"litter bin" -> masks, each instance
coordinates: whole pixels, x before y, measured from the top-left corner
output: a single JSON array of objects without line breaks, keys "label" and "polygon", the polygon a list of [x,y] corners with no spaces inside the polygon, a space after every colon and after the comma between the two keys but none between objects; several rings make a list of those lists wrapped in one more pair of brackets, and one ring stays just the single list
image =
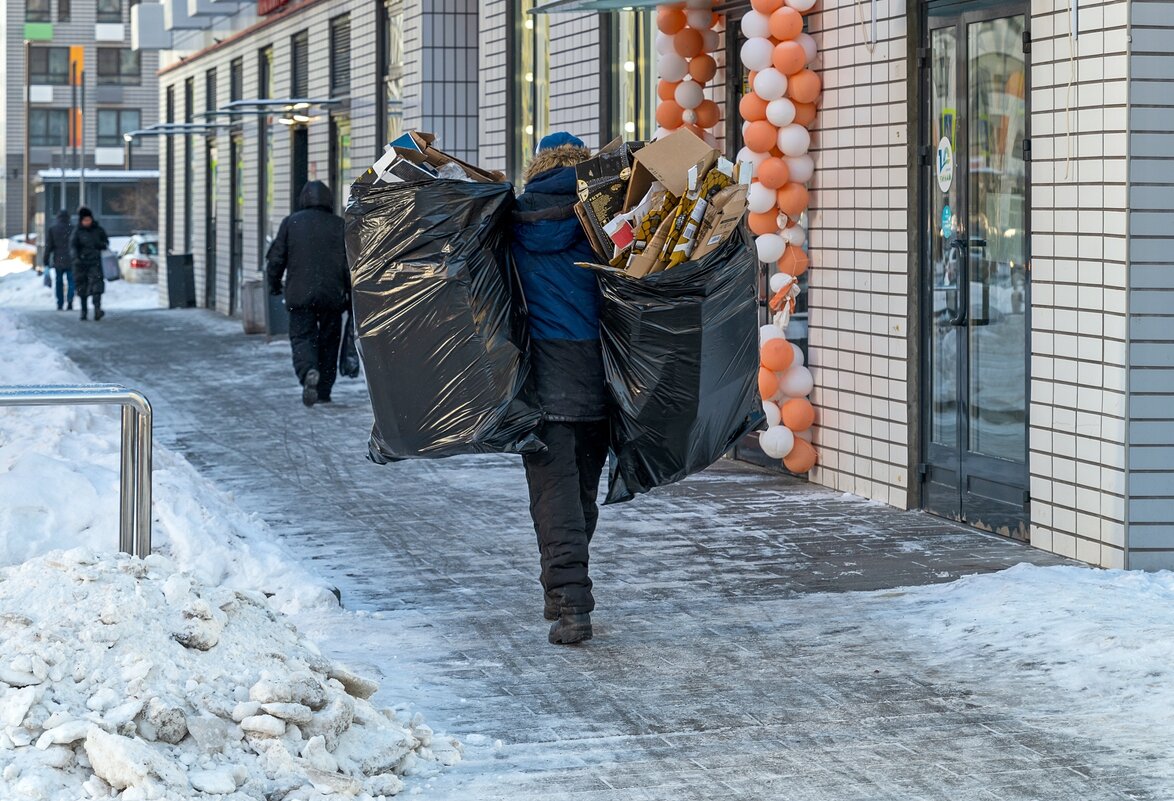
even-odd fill
[{"label": "litter bin", "polygon": [[266,310],[265,306],[267,294],[263,281],[259,279],[251,279],[242,281],[242,317],[244,333],[249,335],[266,333]]},{"label": "litter bin", "polygon": [[168,254],[166,261],[169,308],[190,308],[196,306],[196,298],[193,254]]}]

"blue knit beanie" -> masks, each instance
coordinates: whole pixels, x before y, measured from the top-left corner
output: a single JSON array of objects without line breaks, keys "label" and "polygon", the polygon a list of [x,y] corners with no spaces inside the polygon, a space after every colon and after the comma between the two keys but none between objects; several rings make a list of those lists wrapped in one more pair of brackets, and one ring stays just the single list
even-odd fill
[{"label": "blue knit beanie", "polygon": [[572,145],[578,147],[584,147],[585,145],[583,141],[577,137],[565,131],[561,131],[552,133],[542,138],[537,149],[537,153],[567,145]]}]

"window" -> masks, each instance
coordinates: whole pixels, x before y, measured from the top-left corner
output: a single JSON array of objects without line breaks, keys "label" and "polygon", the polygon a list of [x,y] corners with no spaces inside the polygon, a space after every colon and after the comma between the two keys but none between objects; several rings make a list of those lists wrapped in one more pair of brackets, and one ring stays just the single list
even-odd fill
[{"label": "window", "polygon": [[67,143],[69,128],[69,112],[64,109],[31,108],[29,112],[29,141],[31,146],[59,147]]},{"label": "window", "polygon": [[205,107],[206,111],[214,111],[217,107],[217,70],[213,68],[206,71],[205,78]]},{"label": "window", "polygon": [[52,22],[50,0],[26,0],[25,9],[25,22]]},{"label": "window", "polygon": [[350,36],[350,24],[349,13],[335,18],[331,22],[330,37],[331,41],[330,52],[330,87],[332,96],[350,94],[351,69]]},{"label": "window", "polygon": [[550,71],[548,22],[545,14],[536,15],[529,13],[535,6],[535,0],[512,0],[513,13],[508,16],[515,22],[507,28],[507,74],[514,76],[507,87],[507,173],[512,176],[520,176],[528,159],[536,150],[538,141],[549,131],[549,79]]},{"label": "window", "polygon": [[97,22],[107,22],[118,23],[122,22],[122,0],[97,0]]},{"label": "window", "polygon": [[57,22],[69,22],[71,19],[71,0],[58,0],[58,7]]},{"label": "window", "polygon": [[69,85],[69,47],[39,47],[35,46],[29,48],[29,84]]},{"label": "window", "polygon": [[237,101],[243,99],[243,85],[244,81],[243,66],[243,58],[238,57],[230,63],[230,101]]},{"label": "window", "polygon": [[[184,253],[191,253],[193,248],[193,221],[195,162],[193,138],[191,134],[184,136],[184,161],[185,165],[184,188]],[[194,119],[194,78],[186,78],[184,86],[184,122],[191,124]]]},{"label": "window", "polygon": [[[259,171],[257,217],[258,245],[258,264],[264,264],[268,246],[275,236],[281,219],[274,216],[276,175],[275,158],[276,151],[274,126],[268,116],[260,116],[259,121],[259,159],[261,167]],[[263,99],[272,98],[274,93],[274,51],[271,45],[258,50],[257,97]]]},{"label": "window", "polygon": [[382,152],[382,144],[399,136],[403,129],[403,109],[404,57],[402,32],[404,15],[403,0],[386,0],[381,5],[381,16],[378,43],[380,71],[383,90],[380,95],[379,134],[376,144],[378,154]]},{"label": "window", "polygon": [[291,97],[298,98],[308,97],[308,31],[302,31],[291,36]]},{"label": "window", "polygon": [[100,83],[128,85],[139,85],[141,81],[140,52],[125,48],[97,48],[97,74]]},{"label": "window", "polygon": [[123,133],[139,129],[141,125],[141,114],[139,109],[98,109],[97,114],[98,127],[97,134],[97,146],[121,146],[125,143],[122,137]]},{"label": "window", "polygon": [[649,140],[655,131],[656,80],[654,38],[655,28],[647,12],[628,11],[609,15],[601,15],[601,22],[604,27],[603,43],[605,50],[602,61],[609,66],[604,93],[605,98],[601,134],[603,141],[609,141],[617,136],[630,140]]},{"label": "window", "polygon": [[[166,186],[164,208],[165,219],[166,251],[172,254],[174,246],[174,209],[175,201],[174,192],[175,178],[173,137],[163,137],[164,157],[166,180]],[[169,123],[175,122],[175,85],[166,86],[165,99],[165,121]]]}]

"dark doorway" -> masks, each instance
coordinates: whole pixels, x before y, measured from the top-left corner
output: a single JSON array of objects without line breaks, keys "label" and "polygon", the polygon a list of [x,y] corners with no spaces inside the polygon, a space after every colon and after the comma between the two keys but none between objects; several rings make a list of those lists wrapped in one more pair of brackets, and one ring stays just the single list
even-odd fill
[{"label": "dark doorway", "polygon": [[308,128],[298,126],[292,129],[291,139],[291,212],[298,210],[298,198],[302,189],[308,181],[309,158],[308,149]]},{"label": "dark doorway", "polygon": [[229,298],[229,316],[236,316],[240,312],[239,295],[243,272],[244,212],[244,135],[238,132],[231,136],[231,174],[230,190],[231,202]]},{"label": "dark doorway", "polygon": [[206,228],[205,239],[205,306],[210,309],[215,309],[217,305],[217,231],[218,147],[215,139],[208,139],[206,146],[206,178],[205,211]]}]

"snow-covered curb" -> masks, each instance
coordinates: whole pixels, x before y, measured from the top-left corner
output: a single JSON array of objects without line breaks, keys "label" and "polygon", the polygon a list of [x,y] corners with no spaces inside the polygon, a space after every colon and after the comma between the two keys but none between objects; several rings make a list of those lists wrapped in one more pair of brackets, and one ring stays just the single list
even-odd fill
[{"label": "snow-covered curb", "polygon": [[33,799],[102,798],[119,789],[121,799],[225,797],[231,799],[281,798],[290,801],[315,799],[332,794],[363,799],[393,795],[403,788],[400,776],[418,771],[420,761],[454,765],[461,757],[456,741],[435,737],[421,721],[400,721],[393,710],[375,708],[368,700],[379,687],[324,656],[292,626],[271,611],[263,594],[203,585],[156,554],[145,560],[78,549],[36,557],[18,566],[0,569],[0,643],[0,797]]}]

